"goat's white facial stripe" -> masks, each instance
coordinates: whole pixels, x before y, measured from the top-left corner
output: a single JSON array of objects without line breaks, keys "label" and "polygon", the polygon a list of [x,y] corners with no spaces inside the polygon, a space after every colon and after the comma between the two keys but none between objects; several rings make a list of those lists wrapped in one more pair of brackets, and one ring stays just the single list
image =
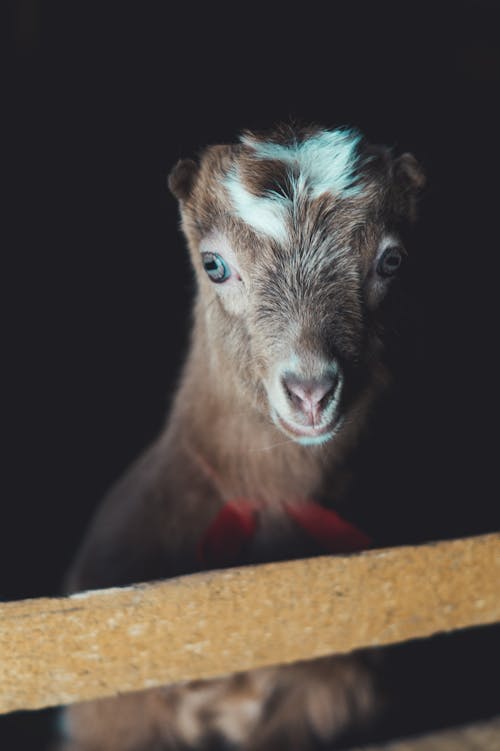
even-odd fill
[{"label": "goat's white facial stripe", "polygon": [[291,166],[295,166],[312,198],[316,198],[327,192],[345,197],[359,193],[360,188],[353,185],[356,176],[357,156],[357,147],[361,139],[360,135],[351,130],[336,130],[332,131],[321,131],[299,144],[282,145],[257,141],[251,138],[244,137],[242,141],[253,149],[258,158],[282,161]]},{"label": "goat's white facial stripe", "polygon": [[288,199],[280,196],[274,197],[258,197],[252,194],[242,185],[238,172],[235,168],[224,181],[229,192],[236,215],[255,230],[281,242],[285,240],[287,235],[286,222]]},{"label": "goat's white facial stripe", "polygon": [[362,136],[351,130],[320,131],[299,144],[282,145],[270,142],[262,142],[249,137],[243,137],[242,142],[253,150],[256,159],[281,161],[290,167],[291,197],[272,191],[261,197],[255,196],[245,188],[236,169],[232,170],[225,181],[236,215],[254,229],[280,242],[285,241],[287,234],[287,222],[295,201],[302,197],[315,199],[327,192],[345,198],[356,195],[361,192],[361,187],[355,184],[358,157],[357,148]]}]

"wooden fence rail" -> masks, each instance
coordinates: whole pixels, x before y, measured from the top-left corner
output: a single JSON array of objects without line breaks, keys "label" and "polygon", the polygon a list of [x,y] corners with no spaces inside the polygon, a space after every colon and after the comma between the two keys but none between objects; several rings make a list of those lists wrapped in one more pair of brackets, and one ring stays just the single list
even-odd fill
[{"label": "wooden fence rail", "polygon": [[455,629],[500,621],[500,533],[421,546],[378,550],[351,556],[326,557],[197,574],[157,583],[84,593],[65,598],[30,600],[0,604],[0,712],[71,703],[190,679],[207,678],[266,665],[285,663],[417,638]]}]

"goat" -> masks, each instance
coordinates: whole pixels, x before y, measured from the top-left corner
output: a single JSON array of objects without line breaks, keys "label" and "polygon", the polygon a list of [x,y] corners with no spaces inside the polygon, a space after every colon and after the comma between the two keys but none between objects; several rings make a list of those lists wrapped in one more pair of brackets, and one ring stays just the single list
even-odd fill
[{"label": "goat", "polygon": [[[97,514],[68,579],[68,591],[119,585],[194,572],[210,565],[236,565],[318,554],[335,550],[335,543],[322,542],[306,519],[312,509],[331,516],[347,496],[349,486],[348,457],[362,435],[375,402],[389,383],[378,311],[404,257],[399,225],[414,219],[417,195],[425,180],[413,155],[393,156],[388,148],[370,146],[355,129],[281,126],[267,134],[244,133],[237,144],[206,147],[199,160],[180,160],[169,177],[169,187],[177,199],[198,285],[191,345],[173,405],[163,433],[110,493]],[[69,707],[65,712],[66,739],[61,747],[73,751],[144,751],[153,749],[227,747],[246,749],[308,748],[336,739],[353,724],[368,718],[377,702],[371,670],[364,655],[323,659],[299,665],[259,670],[222,679],[163,688]],[[339,540],[339,551],[369,544],[360,531],[341,520],[347,538]],[[224,540],[224,524],[244,534]]]}]

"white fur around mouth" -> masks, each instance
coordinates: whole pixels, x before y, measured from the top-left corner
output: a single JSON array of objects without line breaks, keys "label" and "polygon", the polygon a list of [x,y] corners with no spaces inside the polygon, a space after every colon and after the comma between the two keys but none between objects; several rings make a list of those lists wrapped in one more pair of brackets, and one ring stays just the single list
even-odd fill
[{"label": "white fur around mouth", "polygon": [[338,419],[335,418],[327,424],[318,428],[295,425],[282,418],[277,412],[273,410],[273,420],[275,424],[281,431],[290,436],[297,442],[303,445],[310,445],[323,443],[329,440],[337,433],[341,426],[342,422],[342,418]]}]

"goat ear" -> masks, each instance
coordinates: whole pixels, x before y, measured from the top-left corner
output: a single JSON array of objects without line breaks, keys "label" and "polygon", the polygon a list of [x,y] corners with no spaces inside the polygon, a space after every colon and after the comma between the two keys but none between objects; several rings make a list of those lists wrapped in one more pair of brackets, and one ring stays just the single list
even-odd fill
[{"label": "goat ear", "polygon": [[395,186],[396,209],[399,214],[406,216],[413,221],[416,217],[416,199],[418,194],[423,188],[426,182],[426,178],[423,169],[413,155],[409,153],[404,153],[395,160],[393,173]]},{"label": "goat ear", "polygon": [[197,175],[199,171],[199,166],[193,159],[180,159],[170,173],[168,179],[168,186],[173,195],[180,201],[185,201],[189,198],[196,180]]}]

